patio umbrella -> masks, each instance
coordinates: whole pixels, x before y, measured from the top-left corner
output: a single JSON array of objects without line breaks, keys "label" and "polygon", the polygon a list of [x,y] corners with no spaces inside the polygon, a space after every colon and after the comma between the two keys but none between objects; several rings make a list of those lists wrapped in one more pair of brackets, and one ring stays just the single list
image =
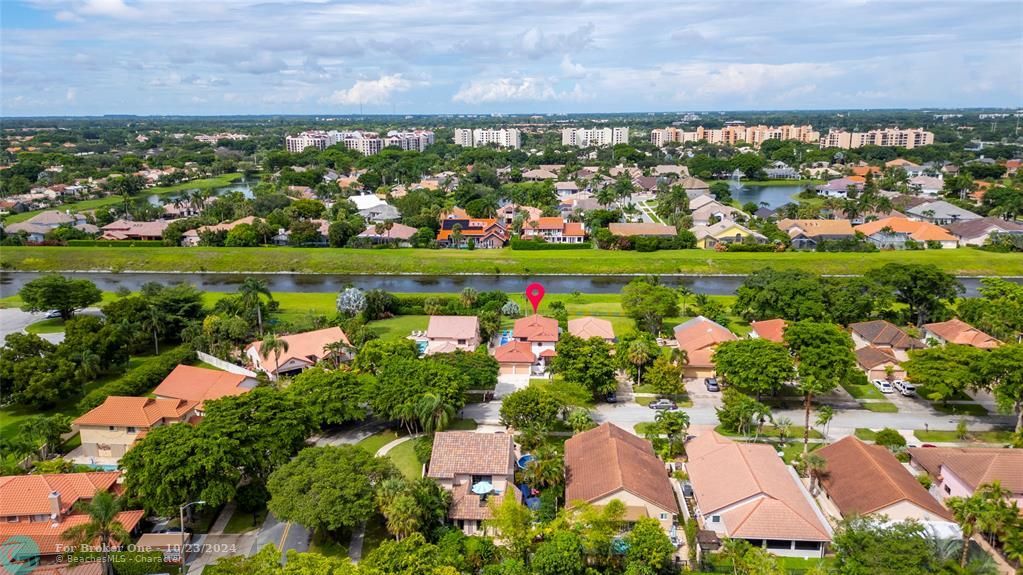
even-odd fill
[{"label": "patio umbrella", "polygon": [[474,494],[481,495],[485,495],[491,493],[494,489],[493,485],[487,481],[482,481],[477,483],[472,486],[471,490]]}]

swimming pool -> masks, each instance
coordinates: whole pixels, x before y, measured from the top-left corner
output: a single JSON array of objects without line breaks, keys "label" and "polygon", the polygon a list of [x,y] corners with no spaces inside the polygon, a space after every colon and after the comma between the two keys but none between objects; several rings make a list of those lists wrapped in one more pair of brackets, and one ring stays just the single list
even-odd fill
[{"label": "swimming pool", "polygon": [[504,345],[512,340],[512,333],[509,329],[500,333],[500,341],[499,345]]},{"label": "swimming pool", "polygon": [[419,354],[421,355],[425,354],[428,344],[429,343],[425,340],[421,340],[423,341],[416,341],[416,343],[418,350]]}]

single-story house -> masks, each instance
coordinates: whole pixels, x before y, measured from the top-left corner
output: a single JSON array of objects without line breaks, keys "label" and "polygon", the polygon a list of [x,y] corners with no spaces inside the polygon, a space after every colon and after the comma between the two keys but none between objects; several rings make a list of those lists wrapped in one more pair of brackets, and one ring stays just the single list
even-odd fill
[{"label": "single-story house", "polygon": [[709,225],[697,225],[688,230],[695,235],[697,247],[704,249],[713,249],[720,245],[737,244],[745,243],[751,240],[755,243],[760,244],[767,243],[768,238],[756,231],[748,228],[729,219],[724,219],[716,223]]},{"label": "single-story house", "polygon": [[828,197],[835,198],[846,198],[850,189],[855,190],[859,192],[863,190],[865,182],[864,177],[854,176],[852,177],[845,177],[831,180],[824,184],[816,187],[818,194]]},{"label": "single-story house", "polygon": [[541,168],[524,171],[522,174],[522,180],[528,181],[557,180],[558,176],[557,174],[549,170]]},{"label": "single-story house", "polygon": [[937,242],[941,249],[955,249],[958,245],[958,240],[946,230],[934,224],[921,221],[914,221],[904,217],[889,217],[854,226],[854,230],[863,234],[872,243],[881,249],[903,249],[907,242],[911,240],[918,243],[922,247],[927,247],[927,242]]},{"label": "single-story house", "polygon": [[113,222],[102,227],[102,239],[111,240],[158,240],[162,239],[163,232],[172,221],[163,219],[150,222],[130,221],[121,219]]},{"label": "single-story house", "polygon": [[827,497],[844,517],[873,514],[886,516],[889,521],[952,522],[952,515],[916,479],[886,447],[875,445],[869,445],[854,436],[848,436],[836,442],[828,445],[814,452],[826,461],[826,467],[821,479],[821,485]]},{"label": "single-story house", "polygon": [[923,324],[923,341],[932,339],[943,345],[950,344],[967,345],[982,349],[992,349],[1001,345],[1001,341],[956,318],[943,322]]},{"label": "single-story house", "polygon": [[228,232],[239,225],[244,224],[252,225],[255,221],[255,216],[248,216],[234,221],[207,226],[202,226],[196,229],[188,230],[183,234],[182,245],[191,247],[198,246],[203,232],[217,232],[221,231]]},{"label": "single-story house", "polygon": [[573,181],[560,181],[555,183],[555,192],[560,197],[564,197],[578,192],[580,187]]},{"label": "single-story house", "polygon": [[984,245],[993,233],[1012,234],[1023,234],[1023,224],[994,217],[986,217],[967,221],[961,221],[944,226],[953,236],[957,238],[960,244],[979,246]]},{"label": "single-story house", "polygon": [[365,209],[359,210],[358,214],[368,222],[382,222],[395,221],[401,219],[401,212],[395,207],[386,203],[381,203]]},{"label": "single-story house", "polygon": [[713,354],[718,344],[728,341],[733,341],[738,339],[731,331],[717,323],[703,316],[698,316],[674,327],[673,331],[678,347],[686,352],[687,358],[684,368],[684,377],[692,379],[711,377],[715,375]]},{"label": "single-story house", "polygon": [[616,236],[629,237],[645,236],[654,237],[665,237],[672,238],[678,236],[678,231],[674,226],[651,223],[625,223],[613,222],[608,224],[608,228],[611,233]]},{"label": "single-story house", "polygon": [[[350,346],[348,338],[338,326],[329,328],[277,337],[287,343],[288,349],[278,353],[261,353],[262,341],[254,341],[245,348],[245,355],[255,371],[262,371],[274,379],[280,376],[292,375],[314,366],[319,361],[333,358],[333,352],[327,349],[328,345],[340,342]],[[350,352],[343,352],[342,362],[351,359]]]},{"label": "single-story house", "polygon": [[359,211],[369,209],[376,206],[386,204],[385,200],[373,194],[358,194],[348,197],[347,199],[354,204]]},{"label": "single-story house", "polygon": [[685,465],[694,494],[697,520],[703,529],[715,532],[720,537],[743,539],[776,555],[789,557],[822,558],[832,537],[831,527],[792,467],[787,466],[771,445],[735,442],[709,430],[686,442],[688,461]]},{"label": "single-story house", "polygon": [[410,240],[418,231],[416,228],[399,223],[394,222],[389,229],[385,229],[382,233],[378,233],[374,224],[368,225],[362,233],[358,234],[358,237],[370,240],[373,244],[392,243],[406,247],[410,245]]},{"label": "single-story house", "polygon": [[433,447],[426,476],[435,480],[453,496],[448,512],[448,519],[468,536],[483,532],[483,522],[493,517],[488,502],[492,500],[498,505],[509,495],[521,502],[521,494],[514,484],[514,476],[516,456],[513,436],[509,434],[481,433],[466,431],[437,432],[433,439]]},{"label": "single-story house", "polygon": [[927,222],[942,226],[967,221],[981,219],[980,215],[950,203],[944,200],[938,200],[919,204],[905,210],[906,215],[911,219]]},{"label": "single-story house", "polygon": [[891,351],[893,356],[900,361],[908,360],[908,351],[914,349],[921,349],[926,346],[919,340],[911,336],[890,322],[883,320],[872,320],[874,321],[861,322],[849,324],[852,338],[856,349],[871,346]]},{"label": "single-story house", "polygon": [[787,326],[787,322],[783,319],[769,319],[771,320],[754,321],[750,322],[751,330],[749,334],[749,338],[760,338],[777,343],[784,343],[783,339],[784,331]]},{"label": "single-story house", "polygon": [[923,175],[919,175],[909,179],[908,184],[911,189],[920,193],[932,196],[937,195],[943,190],[944,183],[942,178]]},{"label": "single-story house", "polygon": [[570,509],[581,501],[599,507],[618,499],[626,508],[625,521],[631,523],[645,517],[657,520],[666,532],[670,532],[679,511],[666,466],[655,454],[649,442],[611,423],[604,423],[598,427],[575,435],[567,440],[564,447],[565,491],[566,506]]},{"label": "single-story house", "polygon": [[477,316],[431,316],[426,330],[427,346],[425,351],[427,355],[437,353],[448,353],[456,350],[473,351],[479,346],[481,338],[480,333],[479,320]]},{"label": "single-story house", "polygon": [[258,382],[255,377],[218,370],[185,365],[178,365],[157,387],[152,393],[159,399],[179,399],[197,403],[195,410],[198,417],[204,414],[203,403],[224,397],[240,395],[256,387]]},{"label": "single-story house", "polygon": [[936,480],[931,492],[943,499],[955,496],[969,498],[980,486],[998,481],[1002,488],[1010,492],[1010,497],[1019,507],[1023,508],[1023,460],[1023,450],[995,448],[930,447],[932,448],[908,448],[911,466],[925,471]]},{"label": "single-story house", "polygon": [[46,235],[62,225],[69,225],[90,234],[99,233],[99,228],[87,222],[85,216],[80,214],[70,214],[63,212],[52,210],[42,212],[22,222],[13,223],[4,226],[5,233],[12,234],[25,233],[29,242],[38,243],[44,241]]},{"label": "single-story house", "polygon": [[[854,353],[858,365],[865,373],[869,381],[877,379],[884,380],[905,379],[906,375],[905,369],[901,367],[892,350],[876,347],[872,345],[867,346],[856,349]],[[891,374],[889,378],[889,369]]]},{"label": "single-story house", "polygon": [[584,339],[588,339],[594,337],[598,337],[612,344],[615,340],[615,335],[612,323],[608,320],[589,316],[579,318],[574,319],[567,321],[567,328],[569,333],[574,336]]},{"label": "single-story house", "polygon": [[179,399],[165,399],[142,397],[108,396],[103,403],[73,421],[73,427],[80,432],[82,453],[87,457],[119,458],[124,455],[137,440],[154,427],[180,422],[186,422],[194,416],[198,401]]},{"label": "single-story house", "polygon": [[[715,200],[700,203],[700,201],[709,196],[702,196],[690,202],[691,215],[694,226],[704,226],[711,225],[711,220],[715,219],[719,221],[730,220],[737,220],[748,221],[751,216],[741,210],[720,203]],[[698,207],[692,207],[695,203]]]},{"label": "single-story house", "polygon": [[826,240],[844,240],[854,238],[855,232],[850,221],[846,219],[823,220],[819,219],[782,219],[777,222],[779,229],[789,235],[794,249],[815,249],[820,242]]}]

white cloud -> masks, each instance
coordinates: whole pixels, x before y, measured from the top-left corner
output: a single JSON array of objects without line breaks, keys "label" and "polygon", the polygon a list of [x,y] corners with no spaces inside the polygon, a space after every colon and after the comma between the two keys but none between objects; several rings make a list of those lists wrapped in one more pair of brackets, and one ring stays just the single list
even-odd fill
[{"label": "white cloud", "polygon": [[566,53],[561,60],[560,69],[563,76],[567,78],[582,78],[587,75],[587,71],[585,67],[572,61],[571,57]]},{"label": "white cloud", "polygon": [[69,103],[73,103],[76,101],[77,93],[77,89],[73,87],[69,87],[66,92],[65,96],[65,100]]},{"label": "white cloud", "polygon": [[453,96],[452,101],[473,104],[504,102],[575,101],[589,99],[577,83],[570,92],[557,92],[552,81],[544,78],[529,77],[519,78],[499,78],[483,80],[476,80],[464,86]]},{"label": "white cloud", "polygon": [[520,46],[521,52],[529,58],[539,58],[555,54],[580,50],[587,47],[592,43],[595,26],[591,21],[569,32],[562,34],[547,34],[536,27],[532,27],[521,37]]},{"label": "white cloud", "polygon": [[122,0],[85,0],[78,9],[77,12],[82,15],[101,16],[119,19],[133,19],[143,16],[143,12],[136,8],[129,6]]},{"label": "white cloud", "polygon": [[359,80],[349,89],[336,91],[320,101],[324,102],[345,105],[387,103],[394,94],[410,90],[416,83],[403,77],[402,74],[383,75],[375,80]]}]

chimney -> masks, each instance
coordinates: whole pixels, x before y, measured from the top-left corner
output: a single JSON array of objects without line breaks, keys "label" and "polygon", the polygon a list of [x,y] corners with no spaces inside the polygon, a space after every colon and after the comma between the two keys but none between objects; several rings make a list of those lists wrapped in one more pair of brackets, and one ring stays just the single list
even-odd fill
[{"label": "chimney", "polygon": [[51,515],[51,519],[56,521],[60,519],[62,514],[62,505],[60,493],[56,491],[53,491],[47,496],[50,503]]}]

